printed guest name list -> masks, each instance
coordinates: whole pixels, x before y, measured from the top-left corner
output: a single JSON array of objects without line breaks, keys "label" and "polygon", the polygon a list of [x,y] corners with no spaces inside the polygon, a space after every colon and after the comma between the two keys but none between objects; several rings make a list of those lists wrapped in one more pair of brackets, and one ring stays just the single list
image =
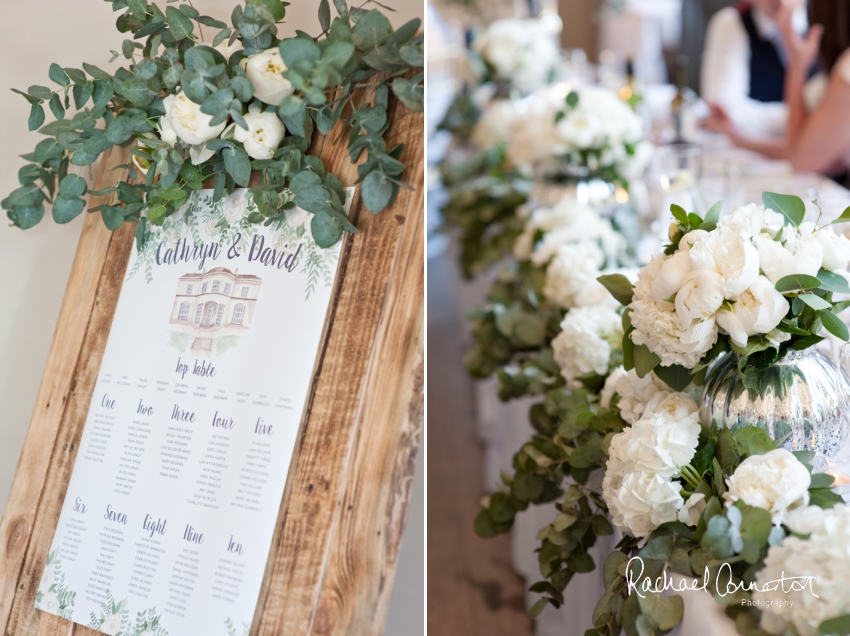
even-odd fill
[{"label": "printed guest name list", "polygon": [[[150,238],[141,250],[134,248],[95,388],[70,484],[37,595],[36,607],[114,636],[244,636],[251,625],[330,297],[339,249],[320,250],[312,240],[304,215],[292,214],[282,226],[256,227],[240,222],[253,206],[243,191],[215,204],[210,191],[202,191]],[[316,254],[326,266],[316,275]],[[244,210],[237,217],[228,206]]]}]

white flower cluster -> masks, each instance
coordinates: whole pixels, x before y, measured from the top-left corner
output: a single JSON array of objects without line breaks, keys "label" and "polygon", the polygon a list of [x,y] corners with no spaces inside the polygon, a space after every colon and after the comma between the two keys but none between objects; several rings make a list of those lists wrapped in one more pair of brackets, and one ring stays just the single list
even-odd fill
[{"label": "white flower cluster", "polygon": [[806,467],[790,452],[784,449],[775,449],[764,454],[751,456],[744,460],[727,480],[728,491],[723,495],[728,507],[739,500],[750,506],[761,508],[770,512],[774,524],[782,523],[790,510],[808,504],[809,500],[808,488],[811,484],[811,477]]},{"label": "white flower cluster", "polygon": [[[631,319],[635,329],[631,337],[635,344],[644,345],[661,358],[663,367],[677,363],[691,369],[716,341],[719,332],[727,334],[735,345],[745,347],[750,336],[762,334],[775,343],[785,341],[791,336],[776,329],[789,310],[789,302],[775,288],[775,283],[785,276],[793,274],[816,275],[821,267],[834,271],[845,270],[850,259],[850,240],[835,233],[829,226],[816,230],[813,223],[804,223],[798,228],[784,224],[782,215],[753,204],[736,210],[710,232],[695,230],[682,238],[677,252],[671,255],[658,255],[639,273],[632,304]],[[775,240],[781,229],[780,240]]]},{"label": "white flower cluster", "polygon": [[636,537],[645,537],[663,523],[678,520],[691,526],[695,526],[705,505],[703,494],[692,494],[686,501],[681,494],[681,486],[674,479],[682,467],[689,464],[696,452],[701,428],[699,423],[696,402],[685,394],[671,393],[643,412],[643,417],[612,438],[603,485],[603,496],[616,526]]},{"label": "white flower cluster", "polygon": [[[760,628],[771,634],[785,634],[790,623],[800,636],[818,636],[820,623],[825,620],[850,613],[850,586],[847,581],[847,574],[850,569],[850,506],[839,505],[827,510],[814,506],[800,508],[789,514],[786,523],[794,533],[811,535],[806,540],[792,535],[785,538],[780,545],[770,547],[765,560],[765,567],[758,572],[755,579],[760,590],[753,593],[753,599],[771,604],[762,613]],[[799,576],[801,584],[796,591],[786,593],[790,587],[788,579]],[[782,578],[786,579],[785,590],[781,584],[767,585]],[[803,589],[807,580],[812,584]]]},{"label": "white flower cluster", "polygon": [[623,420],[630,424],[634,424],[646,414],[656,411],[666,398],[674,394],[667,385],[651,372],[641,379],[634,369],[627,372],[622,367],[618,367],[608,377],[602,392],[600,405],[604,408],[610,408],[610,402],[615,394],[619,396],[618,407]]},{"label": "white flower cluster", "polygon": [[[563,245],[582,242],[594,242],[601,248],[603,256],[612,261],[621,254],[625,246],[625,238],[613,228],[610,221],[604,218],[593,208],[578,201],[574,194],[568,194],[552,207],[541,207],[534,210],[525,222],[522,233],[516,240],[513,247],[514,256],[520,260],[529,260],[537,266],[544,266],[557,254]],[[535,244],[535,238],[540,232],[543,236]]]},{"label": "white flower cluster", "polygon": [[[189,145],[192,162],[197,165],[211,158],[214,152],[206,148],[206,142],[219,137],[234,138],[242,144],[250,157],[259,160],[271,159],[285,136],[285,128],[275,109],[264,111],[257,106],[252,106],[244,117],[248,131],[234,123],[228,126],[226,122],[211,126],[213,116],[201,113],[201,105],[193,102],[182,91],[163,99],[165,113],[160,119],[158,127],[161,139],[172,146],[180,140]],[[245,58],[241,63],[247,77],[253,84],[255,98],[268,105],[276,107],[295,90],[282,74],[287,68],[277,48],[273,49]]]},{"label": "white flower cluster", "polygon": [[553,339],[552,344],[555,360],[561,369],[562,374],[571,388],[580,388],[578,378],[592,374],[605,376],[609,373],[612,353],[621,349],[623,335],[622,320],[617,311],[604,305],[570,308],[561,324],[561,332]]},{"label": "white flower cluster", "polygon": [[561,55],[553,34],[540,19],[504,19],[492,22],[473,41],[471,47],[491,68],[500,80],[510,82],[513,87],[523,93],[529,93],[551,82],[561,60]]}]

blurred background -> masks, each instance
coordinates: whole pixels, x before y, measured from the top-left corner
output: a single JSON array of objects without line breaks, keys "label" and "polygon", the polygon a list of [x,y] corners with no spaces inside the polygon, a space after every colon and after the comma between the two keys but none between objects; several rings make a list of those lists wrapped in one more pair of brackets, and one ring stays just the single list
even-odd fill
[{"label": "blurred background", "polygon": [[[58,226],[47,216],[37,227],[24,231],[0,223],[0,270],[10,273],[0,279],[0,467],[0,510],[5,506],[47,358],[83,220],[82,215],[66,226]],[[10,62],[0,67],[0,109],[6,123],[0,133],[0,146],[5,154],[0,165],[0,191],[7,193],[18,187],[17,172],[24,162],[18,156],[32,151],[40,136],[26,131],[29,106],[22,97],[11,92],[11,88],[25,89],[32,84],[46,84],[49,65],[53,62],[79,67],[83,61],[114,71],[124,58],[110,64],[111,50],[120,50],[124,36],[116,30],[111,3],[94,0],[67,2],[56,0],[31,0],[24,3],[10,3],[3,8],[10,27],[0,43],[0,54]],[[407,529],[402,545],[394,593],[386,633],[397,636],[419,632],[424,621],[422,566],[424,559],[424,471],[421,466],[416,472]],[[318,2],[293,2],[288,8],[282,33],[293,34],[298,29],[317,34],[321,31],[317,16]],[[395,28],[416,17],[424,18],[422,0],[388,0],[383,3],[395,10],[387,13]],[[201,13],[228,22],[236,0],[194,0],[194,5]]]}]

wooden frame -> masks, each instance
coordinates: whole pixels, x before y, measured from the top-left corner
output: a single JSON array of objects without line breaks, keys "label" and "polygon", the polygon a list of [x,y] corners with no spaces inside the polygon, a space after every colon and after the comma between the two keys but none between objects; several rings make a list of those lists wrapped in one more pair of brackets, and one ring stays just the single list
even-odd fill
[{"label": "wooden frame", "polygon": [[[388,147],[404,142],[408,172],[404,176],[416,189],[402,190],[392,207],[373,217],[356,197],[350,214],[361,233],[344,239],[339,271],[292,466],[290,470],[251,634],[373,634],[382,632],[392,585],[398,548],[405,523],[415,459],[423,428],[424,202],[424,118],[391,101]],[[0,528],[0,633],[14,635],[93,635],[97,632],[35,609],[35,596],[64,499],[132,246],[133,228],[127,224],[114,233],[104,227],[98,215],[90,215],[85,222],[39,393]],[[357,176],[344,144],[332,144],[338,133],[335,129],[326,138],[316,137],[312,150],[345,185],[353,185]],[[95,187],[100,188],[116,178],[105,171],[126,161],[128,155],[117,152],[103,161]]]}]

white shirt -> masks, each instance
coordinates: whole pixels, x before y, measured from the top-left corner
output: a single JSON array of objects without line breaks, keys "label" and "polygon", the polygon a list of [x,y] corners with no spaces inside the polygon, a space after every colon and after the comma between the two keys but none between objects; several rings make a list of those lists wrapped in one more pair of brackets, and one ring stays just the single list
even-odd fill
[{"label": "white shirt", "polygon": [[[750,81],[750,41],[739,12],[734,7],[727,7],[716,13],[709,22],[707,30],[701,68],[701,95],[707,102],[720,104],[727,111],[737,129],[752,137],[775,137],[783,135],[787,126],[788,108],[781,102],[760,102],[749,97]],[[781,55],[781,41],[776,24],[754,6],[751,10],[756,28],[761,37],[776,43]],[[804,33],[808,28],[805,10],[795,13],[794,20],[796,30]]]}]

